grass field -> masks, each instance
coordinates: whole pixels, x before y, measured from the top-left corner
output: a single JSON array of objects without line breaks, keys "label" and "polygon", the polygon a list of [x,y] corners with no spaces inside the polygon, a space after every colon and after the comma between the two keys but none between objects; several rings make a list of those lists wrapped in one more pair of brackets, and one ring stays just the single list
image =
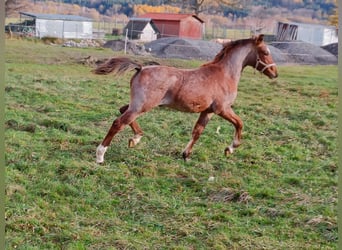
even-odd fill
[{"label": "grass field", "polygon": [[[95,151],[118,112],[118,108],[128,102],[130,73],[121,78],[92,75],[90,67],[77,62],[90,55],[99,58],[107,58],[114,54],[111,50],[66,48],[23,40],[6,40],[6,47],[5,129],[6,159],[6,249],[303,249],[337,249],[337,66],[279,66],[279,78],[273,81],[254,73],[252,69],[246,69],[241,80],[235,110],[244,120],[243,143],[228,159],[223,155],[224,149],[232,141],[233,127],[219,117],[214,117],[196,145],[190,161],[184,162],[180,154],[190,138],[192,128],[199,115],[182,113],[158,108],[138,119],[146,135],[135,149],[128,149],[127,143],[132,131],[126,129],[116,137],[106,154],[105,164],[95,164]],[[153,59],[165,64],[180,67],[196,67],[204,62],[194,61]]]}]

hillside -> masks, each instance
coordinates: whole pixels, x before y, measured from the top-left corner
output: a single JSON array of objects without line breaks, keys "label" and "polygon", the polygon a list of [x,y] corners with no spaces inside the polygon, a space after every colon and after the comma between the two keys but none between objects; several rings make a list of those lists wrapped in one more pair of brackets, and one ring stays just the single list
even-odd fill
[{"label": "hillside", "polygon": [[334,14],[335,6],[334,1],[302,1],[298,0],[280,1],[253,1],[247,0],[241,1],[236,5],[231,5],[223,4],[221,0],[205,0],[202,4],[192,5],[188,3],[192,1],[170,1],[166,0],[160,1],[147,1],[149,0],[131,1],[136,4],[128,4],[127,1],[115,0],[81,0],[48,1],[28,0],[21,0],[19,4],[14,0],[6,0],[6,17],[19,17],[19,11],[27,11],[39,13],[49,13],[70,14],[86,16],[98,21],[113,21],[114,17],[126,18],[130,16],[138,15],[147,12],[179,12],[196,13],[208,23],[213,23],[217,26],[223,26],[241,24],[248,25],[253,24],[261,27],[270,25],[271,21],[295,21],[313,23],[328,23],[329,17]]},{"label": "hillside", "polygon": [[164,0],[160,1],[144,0],[127,1],[117,0],[65,0],[62,2],[67,3],[78,4],[85,7],[94,8],[98,10],[100,14],[107,15],[117,11],[128,16],[135,14],[135,5],[156,6],[173,6],[182,10],[182,11],[189,12],[211,14],[217,14],[227,16],[230,14],[234,15],[238,18],[248,16],[251,10],[255,6],[261,6],[266,10],[270,8],[283,8],[292,11],[298,9],[312,10],[313,18],[322,19],[327,15],[331,14],[334,8],[336,1],[327,1],[315,0],[311,1],[303,0],[286,0],[288,1],[270,0],[266,1],[262,0],[255,1],[251,0],[229,1],[225,0],[195,0],[197,1],[189,0],[184,1],[178,0]]}]

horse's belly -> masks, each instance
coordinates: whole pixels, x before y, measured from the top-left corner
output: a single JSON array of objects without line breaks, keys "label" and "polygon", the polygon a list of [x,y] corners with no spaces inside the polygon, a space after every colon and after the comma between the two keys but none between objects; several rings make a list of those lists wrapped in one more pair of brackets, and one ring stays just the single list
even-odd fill
[{"label": "horse's belly", "polygon": [[159,105],[170,107],[170,108],[185,112],[193,112],[197,113],[206,110],[210,107],[213,102],[213,89],[197,82],[196,83],[192,82],[187,82],[185,83],[176,85],[176,84],[169,85],[169,87],[165,94],[161,100]]},{"label": "horse's belly", "polygon": [[198,113],[208,109],[210,107],[211,103],[205,98],[199,98],[191,99],[171,98],[163,98],[160,105],[164,106],[180,111],[185,112]]}]

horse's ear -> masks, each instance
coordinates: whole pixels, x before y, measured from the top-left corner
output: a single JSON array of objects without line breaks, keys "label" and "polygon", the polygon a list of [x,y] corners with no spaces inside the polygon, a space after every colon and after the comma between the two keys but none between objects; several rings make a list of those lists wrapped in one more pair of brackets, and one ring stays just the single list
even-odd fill
[{"label": "horse's ear", "polygon": [[264,34],[261,34],[255,38],[256,42],[256,44],[259,44],[264,41]]}]

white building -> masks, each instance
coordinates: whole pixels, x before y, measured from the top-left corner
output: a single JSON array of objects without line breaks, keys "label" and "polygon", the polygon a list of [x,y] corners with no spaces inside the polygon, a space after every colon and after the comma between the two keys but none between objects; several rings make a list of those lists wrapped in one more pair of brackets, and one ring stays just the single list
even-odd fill
[{"label": "white building", "polygon": [[158,29],[150,18],[130,18],[129,22],[127,24],[124,28],[123,31],[125,36],[127,34],[128,39],[133,40],[138,40],[143,42],[147,42],[152,41],[157,39],[157,35],[159,34],[159,30]]},{"label": "white building", "polygon": [[91,19],[79,16],[73,15],[46,14],[38,14],[26,12],[20,12],[20,19],[31,20],[26,23],[31,23],[32,27],[35,31],[35,36],[40,38],[45,37],[50,37],[75,39],[81,39],[85,38],[87,39],[91,39],[93,34],[93,24]]},{"label": "white building", "polygon": [[296,23],[288,23],[278,22],[277,32],[276,39],[277,41],[292,40],[299,40],[317,45],[318,46],[323,46],[329,44],[338,42],[338,36],[336,27],[332,26],[328,26],[316,24]]}]

